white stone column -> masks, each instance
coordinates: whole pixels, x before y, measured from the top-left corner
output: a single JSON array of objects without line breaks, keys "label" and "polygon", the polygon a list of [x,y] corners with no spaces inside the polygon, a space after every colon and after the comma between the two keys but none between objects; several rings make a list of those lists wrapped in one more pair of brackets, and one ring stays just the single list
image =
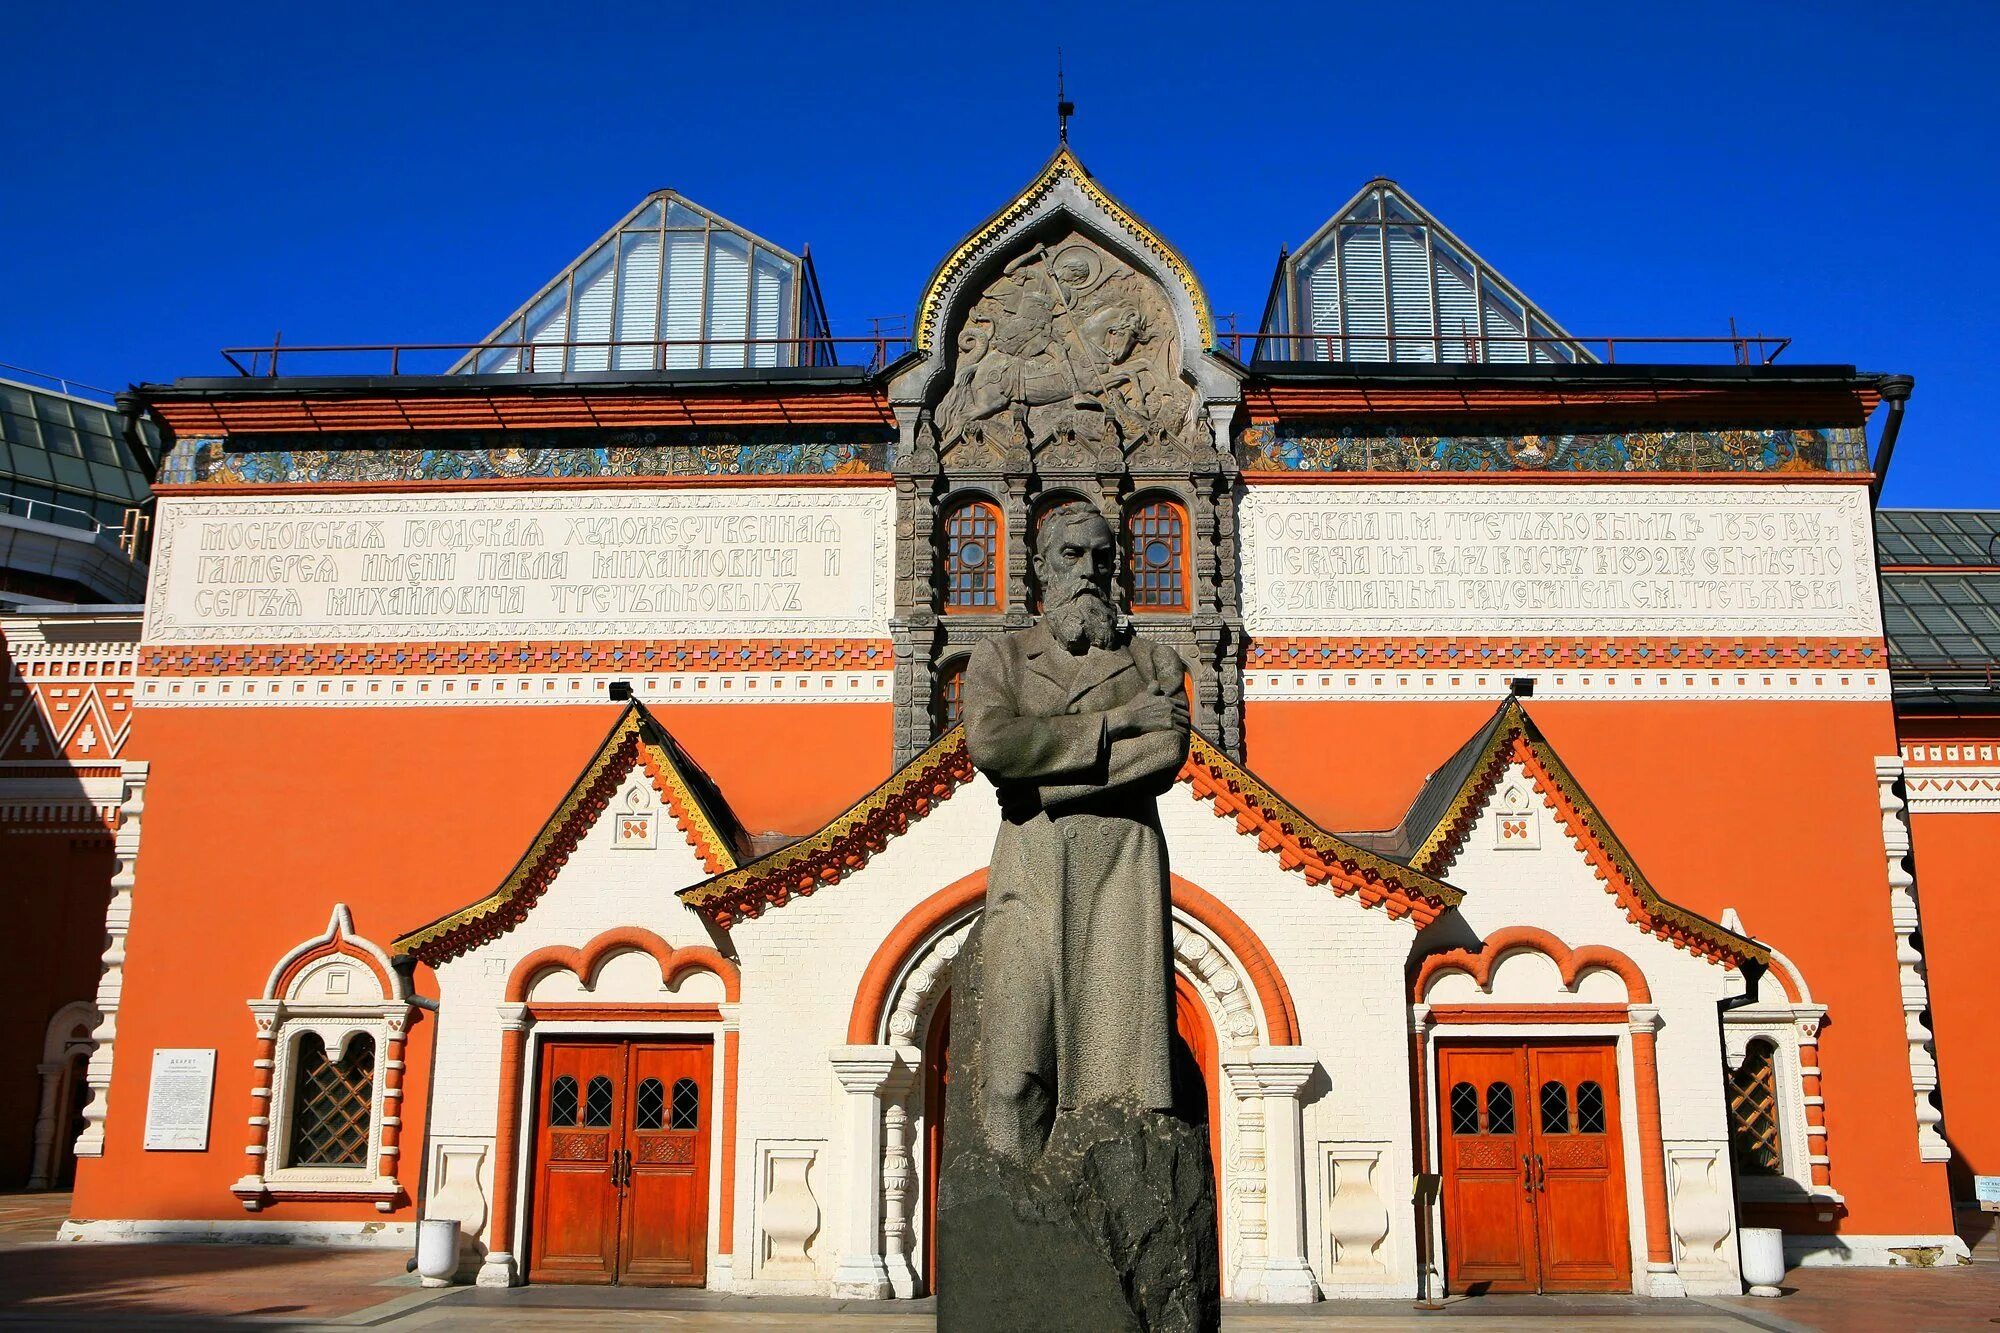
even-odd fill
[{"label": "white stone column", "polygon": [[834,1295],[843,1299],[886,1299],[895,1293],[883,1251],[883,1177],[884,1118],[881,1095],[904,1066],[893,1046],[845,1046],[835,1048],[829,1056],[845,1093],[844,1140],[847,1180],[843,1205],[842,1252],[834,1278]]},{"label": "white stone column", "polygon": [[29,1190],[45,1190],[52,1187],[55,1175],[58,1099],[65,1061],[39,1063],[40,1091],[39,1109],[35,1126],[32,1173],[25,1187]]},{"label": "white stone column", "polygon": [[1273,1303],[1311,1303],[1321,1295],[1305,1253],[1305,1183],[1301,1094],[1319,1065],[1309,1047],[1258,1047],[1242,1059],[1222,1063],[1238,1099],[1255,1100],[1261,1108],[1266,1145],[1264,1168],[1265,1254],[1261,1274],[1242,1270],[1246,1279],[1240,1298]]},{"label": "white stone column", "polygon": [[910,1209],[916,1181],[915,1146],[912,1139],[909,1100],[921,1062],[921,1053],[913,1049],[898,1048],[899,1062],[886,1081],[882,1092],[884,1135],[882,1162],[883,1234],[884,1261],[894,1297],[906,1299],[917,1296],[918,1277],[914,1264],[915,1232]]},{"label": "white stone column", "polygon": [[95,1005],[102,1018],[92,1035],[96,1044],[85,1074],[89,1097],[82,1113],[84,1127],[74,1148],[77,1157],[101,1157],[103,1150],[109,1088],[112,1076],[118,1011],[121,1004],[126,947],[136,886],[136,867],[150,762],[129,760],[122,762],[120,820],[114,839],[115,868],[110,882],[111,896],[106,908],[105,939]]}]

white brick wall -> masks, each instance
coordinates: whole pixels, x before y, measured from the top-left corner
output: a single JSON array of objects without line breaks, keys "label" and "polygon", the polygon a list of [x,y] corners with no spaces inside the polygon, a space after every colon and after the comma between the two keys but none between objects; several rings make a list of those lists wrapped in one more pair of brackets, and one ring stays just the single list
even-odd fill
[{"label": "white brick wall", "polygon": [[[1632,959],[1645,978],[1662,1023],[1656,1038],[1662,1134],[1670,1163],[1695,1157],[1713,1162],[1712,1180],[1669,1178],[1671,1227],[1700,1229],[1694,1214],[1732,1218],[1735,1212],[1728,1167],[1728,1131],[1718,1004],[1735,974],[1636,927],[1537,792],[1525,807],[1538,826],[1537,847],[1499,846],[1500,813],[1511,785],[1532,789],[1523,767],[1511,764],[1468,834],[1445,878],[1467,892],[1458,913],[1480,938],[1506,927],[1529,926],[1546,930],[1572,949],[1595,944],[1617,949]],[[1447,974],[1436,981],[1428,998],[1438,1003],[1583,1001],[1615,1002],[1627,999],[1623,983],[1610,973],[1585,972],[1573,994],[1563,992],[1554,968],[1534,956],[1502,961],[1486,996],[1464,975]],[[1644,1215],[1629,1035],[1618,1037],[1628,1205],[1636,1275],[1644,1274]],[[1687,1264],[1682,1274],[1690,1291],[1736,1294],[1735,1246],[1724,1242],[1717,1249],[1715,1270],[1706,1277]],[[1521,818],[1518,804],[1507,817]]]},{"label": "white brick wall", "polygon": [[[843,1044],[861,977],[887,934],[925,898],[987,865],[1000,816],[990,785],[975,778],[846,880],[735,926],[728,938],[742,964],[733,1286],[796,1289],[798,1274],[764,1282],[758,1275],[761,1146],[780,1142],[816,1153],[808,1179],[821,1221],[809,1252],[819,1285],[828,1285],[847,1238],[839,1234],[848,1179],[842,1097],[828,1055]],[[1406,967],[1415,939],[1415,926],[1306,882],[1181,785],[1161,800],[1161,815],[1174,871],[1228,904],[1261,939],[1291,991],[1303,1044],[1322,1068],[1302,1099],[1308,1259],[1325,1271],[1328,1150],[1368,1145],[1382,1154],[1374,1177],[1389,1221],[1376,1271],[1339,1284],[1336,1295],[1411,1294],[1415,1288],[1414,1219],[1402,1186],[1412,1175]],[[497,1010],[508,974],[523,955],[550,943],[577,947],[613,927],[642,926],[677,946],[710,943],[710,931],[674,894],[707,874],[676,830],[665,827],[657,851],[613,850],[606,815],[569,860],[523,926],[440,969],[439,1065],[432,1100],[430,1139],[491,1141],[495,1126],[500,1035]],[[1726,1139],[1714,1003],[1723,993],[1723,970],[1634,929],[1540,802],[1541,849],[1494,851],[1493,814],[1481,815],[1451,875],[1467,891],[1464,919],[1481,935],[1511,924],[1540,926],[1572,945],[1610,944],[1639,962],[1666,1022],[1660,1036],[1662,1107],[1668,1141]],[[1240,1246],[1232,1186],[1238,1148],[1232,1090],[1223,1087],[1226,1268]],[[1597,999],[1605,981],[1590,980],[1582,998]]]}]

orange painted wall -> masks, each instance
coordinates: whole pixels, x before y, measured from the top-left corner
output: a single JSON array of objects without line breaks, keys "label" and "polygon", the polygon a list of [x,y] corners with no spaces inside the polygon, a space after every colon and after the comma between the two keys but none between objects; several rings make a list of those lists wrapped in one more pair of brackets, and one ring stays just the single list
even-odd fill
[{"label": "orange painted wall", "polygon": [[[324,931],[334,902],[348,903],[357,931],[379,944],[490,892],[520,855],[618,716],[618,705],[335,708],[153,709],[137,713],[129,752],[151,760],[104,1158],[80,1166],[76,1218],[238,1218],[246,1216],[228,1188],[245,1170],[255,1034],[246,1002],[260,995],[275,961],[294,945]],[[747,828],[803,832],[816,828],[887,774],[892,720],[886,705],[829,705],[664,707],[658,716],[733,801]],[[209,1152],[148,1154],[141,1149],[151,1051],[160,1047],[215,1047],[218,1052]],[[417,1186],[434,1022],[427,1016],[411,1033],[406,1086],[403,1187]],[[382,1220],[370,1205],[282,1203],[261,1215],[274,1220]],[[839,762],[801,763],[800,754],[841,756]]]},{"label": "orange painted wall", "polygon": [[[2000,1042],[1995,1039],[1991,1017],[1995,988],[1991,951],[2000,936],[2000,813],[1916,813],[1911,819],[1915,870],[1938,1059],[1945,1134],[1955,1153],[1949,1170],[1955,1199],[1971,1201],[1974,1175],[2000,1175]],[[1936,724],[1905,726],[1905,739],[1972,740],[1991,744],[2000,739],[2000,725],[1989,723],[1979,731],[1960,721],[1943,733]]]},{"label": "orange painted wall", "polygon": [[[1898,752],[1888,703],[1529,701],[1529,711],[1656,887],[1670,899],[1713,917],[1733,905],[1750,930],[1791,956],[1830,1013],[1820,1041],[1833,1184],[1848,1200],[1837,1229],[1858,1234],[1944,1234],[1951,1225],[1943,1168],[1919,1162],[1872,758]],[[1484,702],[1254,702],[1245,709],[1248,765],[1280,792],[1333,829],[1380,829],[1398,821],[1421,782],[1492,714]],[[1815,1224],[1801,1217],[1787,1226],[1809,1231]]]}]

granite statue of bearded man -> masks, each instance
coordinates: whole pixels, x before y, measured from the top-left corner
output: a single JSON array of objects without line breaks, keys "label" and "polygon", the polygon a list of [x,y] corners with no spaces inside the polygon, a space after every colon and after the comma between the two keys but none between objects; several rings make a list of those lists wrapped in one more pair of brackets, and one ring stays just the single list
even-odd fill
[{"label": "granite statue of bearded man", "polygon": [[1117,550],[1111,527],[1095,509],[1079,501],[1050,511],[1039,524],[1034,559],[1045,611],[1037,625],[980,644],[968,665],[963,692],[969,756],[998,789],[1003,818],[991,861],[983,921],[979,1069],[983,1093],[976,1132],[989,1150],[1024,1163],[1041,1154],[1057,1112],[1116,1102],[1146,1112],[1172,1109],[1173,1000],[1167,855],[1155,799],[1172,785],[1189,751],[1190,723],[1184,664],[1173,650],[1122,630],[1112,596]]}]

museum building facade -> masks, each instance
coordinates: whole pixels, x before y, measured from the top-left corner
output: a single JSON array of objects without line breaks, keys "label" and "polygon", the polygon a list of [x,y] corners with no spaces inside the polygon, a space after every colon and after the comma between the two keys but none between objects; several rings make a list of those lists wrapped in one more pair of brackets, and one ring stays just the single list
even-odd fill
[{"label": "museum building facade", "polygon": [[[1738,1293],[1740,1226],[1779,1226],[1798,1262],[1956,1262],[1953,1192],[2000,1152],[1968,941],[1940,968],[1920,920],[1911,821],[1953,819],[1951,846],[1991,846],[2000,739],[1955,715],[1901,738],[1877,570],[1868,420],[1899,421],[1908,379],[1778,361],[1740,340],[1721,364],[1643,360],[1653,347],[1574,338],[1396,185],[1373,181],[1281,263],[1257,334],[1221,334],[1188,263],[1062,151],[937,266],[901,346],[861,363],[828,330],[812,264],[669,191],[650,196],[455,365],[319,375],[307,354],[133,392],[164,438],[145,613],[96,644],[25,612],[4,623],[18,688],[0,749],[118,690],[117,743],[80,790],[116,859],[89,1053],[71,1236],[411,1243],[419,1217],[458,1221],[464,1282],[626,1282],[892,1298],[928,1292],[954,956],[978,914],[1001,809],[968,758],[957,715],[970,650],[1034,618],[1033,532],[1051,505],[1085,500],[1119,531],[1132,622],[1187,661],[1197,739],[1159,813],[1169,849],[1182,1112],[1209,1127],[1226,1296],[1267,1302],[1485,1289]],[[1976,925],[1978,856],[1963,852],[1940,872],[1938,899]],[[1965,1100],[1941,1096],[1937,1023],[1964,1024]]]}]

